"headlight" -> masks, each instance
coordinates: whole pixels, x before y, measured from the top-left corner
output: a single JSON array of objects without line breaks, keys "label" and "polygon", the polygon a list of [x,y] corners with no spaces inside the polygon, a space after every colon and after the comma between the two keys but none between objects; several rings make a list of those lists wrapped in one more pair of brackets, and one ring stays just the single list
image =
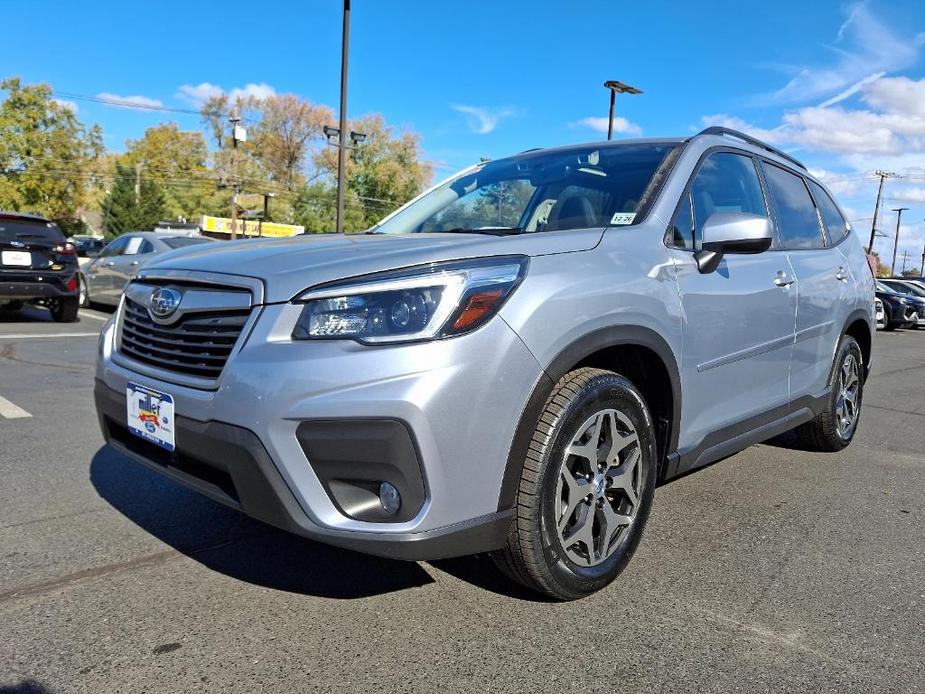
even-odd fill
[{"label": "headlight", "polygon": [[293,339],[350,339],[369,344],[426,340],[462,334],[480,327],[495,314],[523,279],[527,265],[527,257],[507,257],[439,264],[393,273],[375,275],[308,290],[295,298],[296,302],[305,304],[292,335]]}]

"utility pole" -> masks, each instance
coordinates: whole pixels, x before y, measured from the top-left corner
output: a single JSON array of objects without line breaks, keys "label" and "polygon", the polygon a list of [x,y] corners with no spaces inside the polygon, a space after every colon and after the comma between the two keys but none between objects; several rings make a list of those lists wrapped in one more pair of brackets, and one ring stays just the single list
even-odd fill
[{"label": "utility pole", "polygon": [[898,239],[900,231],[900,225],[902,213],[910,208],[900,207],[902,208],[894,208],[893,211],[897,213],[897,219],[893,253],[891,267],[891,276],[895,276],[895,266],[898,244]]},{"label": "utility pole", "polygon": [[879,185],[871,231],[869,245],[867,251],[869,254],[873,252],[874,243],[877,227],[880,206],[883,188],[885,179],[897,177],[895,173],[882,170],[877,170],[874,174],[880,177],[880,181]]},{"label": "utility pole", "polygon": [[615,93],[642,94],[641,90],[621,82],[613,80],[609,80],[604,83],[604,87],[610,90],[610,102],[609,111],[608,132],[607,139],[608,141],[612,139],[614,119],[615,101]]},{"label": "utility pole", "polygon": [[923,251],[921,261],[922,259],[922,262],[920,270],[920,278],[925,277],[925,247],[923,247]]},{"label": "utility pole", "polygon": [[140,203],[140,179],[142,167],[142,162],[135,163],[135,179],[134,190],[135,202],[136,208]]},{"label": "utility pole", "polygon": [[347,86],[348,64],[349,34],[350,0],[344,0],[343,9],[342,42],[341,81],[339,123],[337,195],[336,228],[337,233],[344,233],[345,166],[346,162],[347,108]]},{"label": "utility pole", "polygon": [[903,261],[901,273],[901,275],[904,275],[906,266],[906,263],[908,255],[908,250],[904,250]]},{"label": "utility pole", "polygon": [[246,129],[239,125],[241,119],[235,111],[229,119],[232,127],[232,141],[233,145],[231,158],[232,180],[232,191],[231,230],[231,240],[236,240],[237,236],[238,214],[238,204],[241,187],[238,175],[238,142],[246,142]]}]

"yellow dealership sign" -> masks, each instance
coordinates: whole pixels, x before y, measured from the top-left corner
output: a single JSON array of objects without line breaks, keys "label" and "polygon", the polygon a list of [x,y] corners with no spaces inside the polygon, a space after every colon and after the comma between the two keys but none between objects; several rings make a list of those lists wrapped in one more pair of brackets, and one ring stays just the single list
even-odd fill
[{"label": "yellow dealership sign", "polygon": [[[304,232],[304,226],[283,224],[272,222],[265,222],[261,225],[260,221],[239,219],[236,226],[237,236],[242,237],[254,237],[258,236],[271,237],[290,237]],[[200,222],[200,229],[206,233],[231,235],[232,223],[230,218],[203,216]]]}]

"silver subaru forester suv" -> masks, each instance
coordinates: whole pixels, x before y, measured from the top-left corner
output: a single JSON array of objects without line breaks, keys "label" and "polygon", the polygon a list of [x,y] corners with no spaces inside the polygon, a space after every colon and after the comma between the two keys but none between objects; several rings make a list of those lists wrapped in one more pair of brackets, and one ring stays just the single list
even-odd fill
[{"label": "silver subaru forester suv", "polygon": [[119,308],[101,335],[94,396],[104,437],[126,456],[264,522],[327,543],[393,558],[424,560],[488,552],[507,575],[558,600],[579,598],[605,586],[619,574],[638,546],[658,485],[793,428],[811,450],[840,451],[854,437],[871,360],[875,285],[860,243],[830,194],[796,159],[739,132],[712,127],[691,138],[624,141],[535,150],[472,167],[427,191],[364,234],[249,240],[173,252],[144,268],[127,287]]}]

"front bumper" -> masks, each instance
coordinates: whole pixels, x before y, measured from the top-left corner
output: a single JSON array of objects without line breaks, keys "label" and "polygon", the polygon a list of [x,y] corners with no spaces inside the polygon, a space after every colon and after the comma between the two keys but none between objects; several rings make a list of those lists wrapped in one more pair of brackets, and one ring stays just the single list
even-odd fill
[{"label": "front bumper", "polygon": [[[217,500],[271,524],[323,542],[401,559],[431,559],[487,551],[504,545],[511,509],[499,507],[500,489],[517,422],[543,370],[513,331],[499,317],[471,334],[445,341],[369,348],[347,341],[296,342],[288,339],[298,306],[270,305],[254,309],[261,312],[250,333],[229,360],[213,390],[195,388],[155,376],[120,355],[113,359],[115,326],[108,326],[101,339],[96,400],[104,435],[112,445],[130,457]],[[306,426],[357,420],[387,420],[407,426],[420,465],[423,499],[415,516],[391,522],[362,520],[350,514],[318,472],[322,459],[309,460],[305,437]],[[171,394],[175,401],[177,450],[174,455],[134,437],[125,427],[125,388],[130,380]]]},{"label": "front bumper", "polygon": [[257,436],[247,429],[219,422],[202,423],[179,416],[176,422],[177,437],[184,442],[182,450],[170,452],[131,434],[126,427],[125,396],[96,381],[95,400],[102,431],[109,445],[131,459],[212,499],[278,528],[332,545],[376,555],[405,560],[433,560],[499,549],[505,542],[512,510],[498,512],[428,531],[384,534],[372,532],[337,532],[319,528],[302,510]]}]

